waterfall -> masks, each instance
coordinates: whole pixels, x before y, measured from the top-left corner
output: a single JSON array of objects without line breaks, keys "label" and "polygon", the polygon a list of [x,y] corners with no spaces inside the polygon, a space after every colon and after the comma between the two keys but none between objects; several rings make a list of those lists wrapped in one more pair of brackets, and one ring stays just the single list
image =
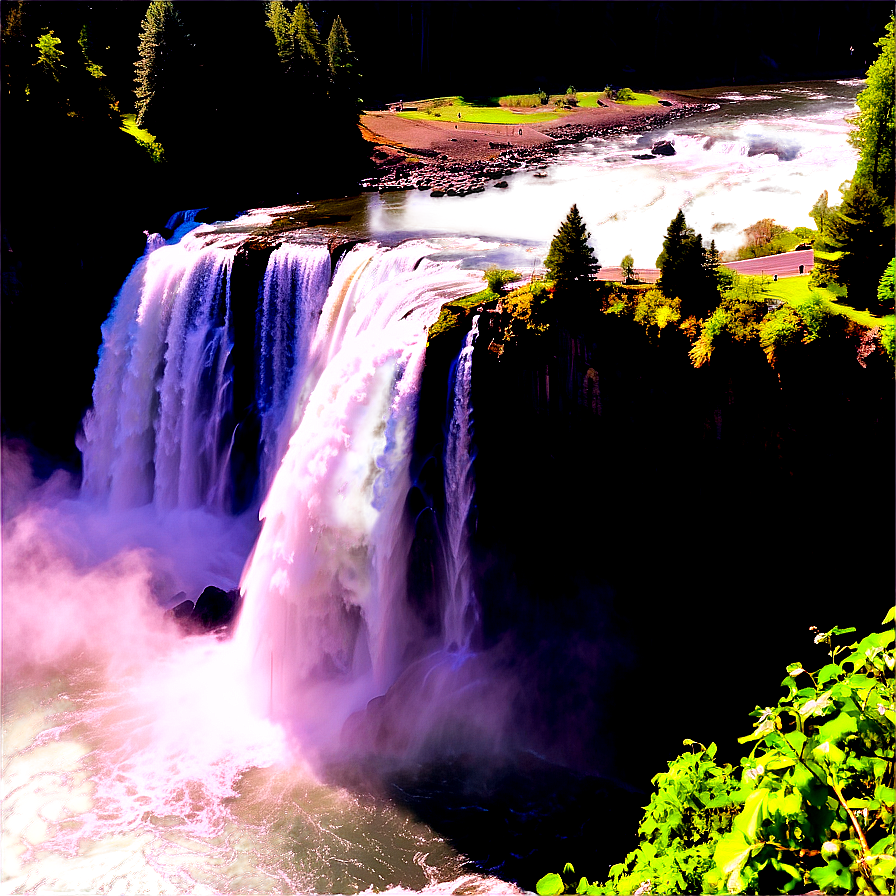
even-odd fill
[{"label": "waterfall", "polygon": [[79,442],[85,468],[81,493],[106,500],[113,510],[157,502],[161,507],[223,506],[226,496],[228,434],[221,429],[231,398],[230,274],[236,246],[208,245],[198,236],[158,248],[138,261],[121,290],[109,317],[102,328],[103,342],[93,390],[93,408],[86,414]]},{"label": "waterfall", "polygon": [[[251,669],[257,702],[304,733],[334,714],[332,682],[361,684],[353,693],[354,706],[389,687],[407,647],[419,634],[406,603],[407,560],[411,536],[403,510],[410,483],[409,465],[427,334],[443,303],[476,291],[482,275],[425,259],[434,250],[425,243],[414,242],[389,250],[369,245],[356,246],[342,259],[328,293],[308,358],[305,388],[294,388],[288,419],[298,421],[261,511],[263,527],[243,579],[244,609],[236,635],[237,647]],[[331,683],[316,713],[308,704],[320,682]]]},{"label": "waterfall", "polygon": [[447,593],[443,610],[443,640],[447,649],[462,652],[468,650],[478,611],[472,587],[469,566],[468,519],[474,496],[472,435],[473,415],[471,396],[473,350],[478,334],[479,315],[475,315],[454,367],[452,394],[450,398],[450,415],[445,452],[445,524],[449,551],[447,559],[448,571]]},{"label": "waterfall", "polygon": [[331,264],[329,252],[326,247],[283,244],[271,254],[264,277],[256,322],[256,402],[261,420],[261,438],[263,454],[260,475],[261,491],[266,491],[284,451],[291,430],[280,426],[294,382],[299,390],[303,387],[310,348],[330,282]]}]

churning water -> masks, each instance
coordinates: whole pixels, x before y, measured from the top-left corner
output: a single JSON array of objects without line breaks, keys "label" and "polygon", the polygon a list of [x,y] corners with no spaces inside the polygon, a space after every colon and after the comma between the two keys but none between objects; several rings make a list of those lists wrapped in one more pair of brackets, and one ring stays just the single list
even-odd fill
[{"label": "churning water", "polygon": [[[482,194],[434,199],[421,192],[389,193],[373,198],[370,216],[374,232],[461,233],[547,245],[571,206],[576,203],[590,231],[597,258],[605,265],[618,265],[625,254],[632,254],[636,267],[654,268],[668,224],[681,207],[689,225],[724,252],[743,244],[743,228],[767,216],[788,227],[814,226],[808,212],[820,194],[828,189],[832,204],[838,201],[838,188],[854,174],[857,155],[846,139],[850,127],[845,118],[853,113],[860,82],[808,82],[796,84],[698,92],[693,99],[718,108],[677,122],[672,129],[592,140],[562,148],[557,163],[544,172],[521,172],[508,179],[507,190],[488,189]],[[662,139],[674,143],[676,155],[637,160]]]},{"label": "churning water", "polygon": [[[407,558],[411,539],[405,507],[427,331],[444,303],[481,289],[481,267],[505,252],[544,247],[573,202],[579,203],[602,263],[615,264],[628,252],[639,266],[652,266],[668,223],[681,206],[690,224],[724,249],[737,246],[742,228],[764,216],[797,227],[822,189],[833,194],[855,167],[845,121],[860,85],[823,83],[705,93],[719,108],[676,125],[675,132],[591,141],[565,148],[545,178],[516,174],[509,188],[457,199],[403,193],[369,197],[370,237],[332,263],[330,252],[295,235],[271,254],[256,297],[234,292],[234,267],[247,233],[270,222],[263,212],[223,225],[197,224],[195,210],[171,218],[169,241],[153,233],[106,321],[92,401],[79,441],[85,464],[80,491],[59,474],[37,487],[20,452],[5,448],[3,551],[3,889],[11,893],[197,893],[520,892],[511,884],[471,872],[466,858],[406,808],[333,785],[320,778],[320,761],[335,749],[347,720],[398,681],[405,689],[427,684],[405,725],[425,727],[443,686],[457,708],[496,703],[471,648],[478,594],[468,566],[466,540],[474,492],[471,389],[475,321],[453,369],[446,420],[444,536],[447,572],[439,634],[433,639],[407,609]],[[161,610],[210,584],[243,590],[244,608],[234,639],[182,635]],[[259,492],[247,512],[233,513],[241,444],[233,397],[246,366],[254,369],[251,393],[257,427]],[[254,302],[253,342],[245,347],[237,320],[244,302]],[[675,156],[634,160],[660,138],[675,142]],[[405,232],[424,237],[395,244]]]}]

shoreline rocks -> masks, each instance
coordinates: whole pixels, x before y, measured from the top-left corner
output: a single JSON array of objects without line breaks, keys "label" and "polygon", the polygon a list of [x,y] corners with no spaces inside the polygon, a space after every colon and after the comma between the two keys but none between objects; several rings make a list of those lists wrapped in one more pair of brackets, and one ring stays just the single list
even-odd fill
[{"label": "shoreline rocks", "polygon": [[[505,142],[489,141],[489,148],[502,150],[493,158],[473,161],[451,160],[442,152],[409,149],[417,159],[401,162],[374,176],[363,179],[360,183],[362,190],[384,193],[411,190],[429,190],[432,197],[463,196],[484,191],[489,184],[498,187],[507,186],[505,178],[520,170],[545,170],[562,146],[597,137],[610,137],[631,132],[647,132],[665,127],[675,121],[709,108],[708,104],[687,103],[665,111],[610,125],[567,124],[545,129],[544,134],[551,142],[532,145],[514,145]],[[652,152],[661,155],[674,154],[674,148],[666,141],[658,141]],[[670,154],[665,148],[666,144],[673,150]]]}]

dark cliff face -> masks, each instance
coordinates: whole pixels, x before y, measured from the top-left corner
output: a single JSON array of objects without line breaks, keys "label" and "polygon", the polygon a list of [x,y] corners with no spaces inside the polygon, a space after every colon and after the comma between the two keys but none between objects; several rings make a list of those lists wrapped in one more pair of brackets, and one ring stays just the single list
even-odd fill
[{"label": "dark cliff face", "polygon": [[[652,341],[631,321],[604,317],[596,328],[559,328],[508,346],[500,356],[490,346],[495,315],[483,314],[473,362],[476,500],[473,543],[474,582],[483,613],[482,647],[513,644],[515,673],[525,681],[516,721],[536,732],[547,714],[564,720],[564,734],[538,744],[562,759],[636,778],[677,753],[684,737],[733,743],[750,728],[749,714],[756,702],[776,700],[776,677],[787,663],[821,650],[812,644],[808,626],[854,625],[868,630],[882,619],[893,590],[892,570],[883,561],[892,547],[893,525],[873,508],[892,493],[892,372],[881,358],[875,369],[859,367],[849,334],[797,347],[772,369],[756,344],[720,346],[708,367],[692,368],[685,335],[671,331]],[[449,362],[463,334],[428,354],[418,438],[419,469],[429,469],[430,495],[420,504],[439,508],[439,410],[444,414]],[[431,568],[433,533],[415,543],[418,568]],[[649,737],[631,740],[637,714],[649,717]]]}]

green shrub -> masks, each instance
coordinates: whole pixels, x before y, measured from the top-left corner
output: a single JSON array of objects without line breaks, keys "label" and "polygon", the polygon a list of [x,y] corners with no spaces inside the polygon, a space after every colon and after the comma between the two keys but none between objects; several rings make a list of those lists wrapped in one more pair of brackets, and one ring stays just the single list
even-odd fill
[{"label": "green shrub", "polygon": [[[894,847],[896,698],[893,626],[843,648],[833,641],[856,630],[852,627],[815,633],[815,643],[827,645],[830,662],[812,674],[799,663],[791,663],[781,684],[787,691],[774,707],[756,708],[754,731],[738,741],[755,745],[736,770],[715,764],[715,744],[705,747],[685,739],[692,749],[669,763],[669,771],[652,779],[656,788],[639,827],[640,842],[622,863],[613,866],[604,886],[574,879],[573,867],[566,865],[562,875],[548,874],[537,883],[537,893],[629,894],[637,891],[659,893],[789,893],[818,889],[823,893],[891,893],[896,885]],[[894,609],[889,611],[882,624],[893,623]]]},{"label": "green shrub", "polygon": [[636,302],[634,310],[634,320],[650,331],[650,327],[656,327],[656,333],[650,335],[658,335],[669,323],[677,323],[681,318],[681,303],[679,298],[668,298],[659,289],[653,288],[636,296]]},{"label": "green shrub", "polygon": [[888,356],[891,362],[896,360],[896,354],[894,354],[894,343],[896,343],[896,318],[890,317],[885,322],[881,328],[880,337],[880,341]]},{"label": "green shrub", "polygon": [[505,289],[508,282],[518,278],[518,276],[513,270],[503,270],[493,266],[484,272],[484,276],[489,289],[496,294],[500,295]]}]

